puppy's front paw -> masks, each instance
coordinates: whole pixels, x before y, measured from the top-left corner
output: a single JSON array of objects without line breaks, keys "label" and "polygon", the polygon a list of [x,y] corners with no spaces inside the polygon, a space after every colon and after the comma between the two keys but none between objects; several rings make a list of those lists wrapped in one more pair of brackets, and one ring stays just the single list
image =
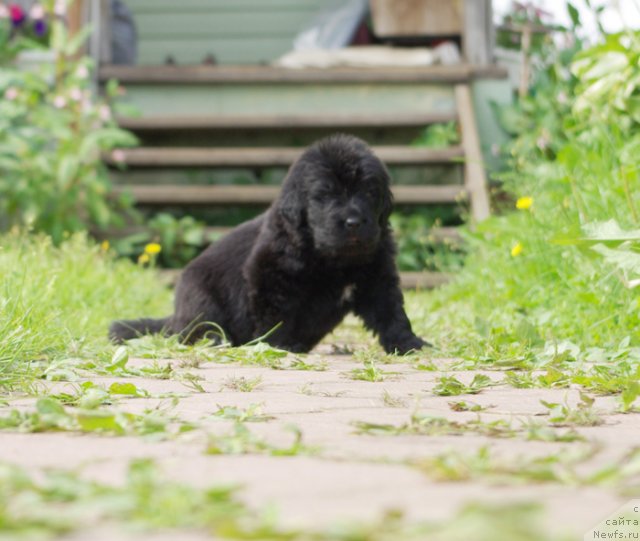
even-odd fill
[{"label": "puppy's front paw", "polygon": [[429,343],[417,336],[413,335],[412,336],[396,341],[389,343],[383,345],[386,352],[400,355],[404,355],[413,351],[418,351],[425,347],[434,347]]}]

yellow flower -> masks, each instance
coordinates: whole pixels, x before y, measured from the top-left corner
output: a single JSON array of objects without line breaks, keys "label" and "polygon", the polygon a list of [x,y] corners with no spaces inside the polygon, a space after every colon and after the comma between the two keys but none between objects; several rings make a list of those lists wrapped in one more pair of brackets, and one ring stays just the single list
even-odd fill
[{"label": "yellow flower", "polygon": [[151,255],[155,255],[161,252],[161,245],[156,243],[150,243],[146,245],[144,250],[145,254]]},{"label": "yellow flower", "polygon": [[141,265],[143,265],[150,262],[150,256],[146,253],[142,253],[138,258],[138,263]]},{"label": "yellow flower", "polygon": [[104,240],[101,244],[101,250],[105,252],[109,250],[110,246],[110,244],[108,240]]},{"label": "yellow flower", "polygon": [[531,208],[533,204],[533,198],[529,196],[524,196],[526,197],[521,197],[517,200],[516,204],[516,208],[520,210],[527,210]]},{"label": "yellow flower", "polygon": [[512,257],[516,257],[520,255],[523,251],[523,247],[521,243],[517,242],[512,248],[511,251],[511,255]]}]

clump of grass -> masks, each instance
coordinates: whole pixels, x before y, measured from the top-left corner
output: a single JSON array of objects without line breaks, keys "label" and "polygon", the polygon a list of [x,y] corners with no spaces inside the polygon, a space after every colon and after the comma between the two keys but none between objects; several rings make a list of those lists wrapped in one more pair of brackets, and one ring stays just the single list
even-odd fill
[{"label": "clump of grass", "polygon": [[465,384],[453,376],[443,376],[439,378],[437,383],[434,387],[432,391],[435,395],[442,396],[454,396],[464,394],[478,394],[484,389],[495,384],[489,377],[482,374],[476,374],[469,384]]},{"label": "clump of grass", "polygon": [[234,391],[245,392],[251,392],[258,388],[261,384],[263,380],[261,376],[257,376],[254,378],[247,378],[243,376],[232,376],[223,381],[223,387],[230,390]]},{"label": "clump of grass", "polygon": [[481,412],[495,406],[489,405],[485,406],[473,402],[463,401],[450,401],[448,404],[452,411],[461,412]]},{"label": "clump of grass", "polygon": [[250,404],[247,408],[243,409],[235,406],[219,406],[217,411],[212,414],[215,417],[233,420],[240,423],[251,422],[266,422],[274,419],[276,417],[263,413],[263,408],[261,404]]},{"label": "clump of grass", "polygon": [[601,415],[593,409],[595,399],[583,393],[580,393],[580,400],[576,407],[572,407],[567,403],[553,403],[542,400],[540,402],[548,411],[549,420],[556,426],[596,426],[604,423],[604,421]]},{"label": "clump of grass", "polygon": [[64,358],[90,356],[99,350],[109,347],[106,334],[108,323],[116,317],[135,317],[147,314],[151,316],[165,314],[170,310],[170,294],[151,270],[141,268],[126,260],[116,260],[110,253],[80,234],[70,237],[56,248],[48,237],[12,233],[0,237],[0,359],[0,387],[12,388],[40,374],[33,361],[45,364]]},{"label": "clump of grass", "polygon": [[467,421],[456,421],[441,417],[413,413],[408,422],[400,425],[359,422],[354,423],[358,434],[395,436],[400,435],[442,436],[461,436],[470,434],[494,438],[522,438],[528,440],[564,442],[582,441],[583,439],[575,430],[559,431],[552,428],[531,422],[525,423],[515,426],[509,421],[502,419],[487,421],[480,417]]},{"label": "clump of grass", "polygon": [[[159,434],[169,436],[168,425],[173,419],[158,409],[147,410],[142,414],[133,414],[115,409],[102,407],[97,404],[85,404],[84,408],[72,408],[65,406],[56,398],[48,397],[38,399],[33,410],[27,411],[13,410],[7,415],[0,418],[0,430],[5,430],[25,432],[67,431],[85,433],[97,433],[117,436],[128,435],[142,435]],[[182,431],[191,427],[186,422]]]},{"label": "clump of grass", "polygon": [[296,427],[288,427],[294,436],[294,440],[289,447],[280,447],[274,446],[252,432],[241,422],[236,422],[232,432],[223,435],[215,434],[209,435],[205,453],[214,455],[227,454],[237,455],[238,454],[268,454],[272,456],[292,456],[313,454],[317,452],[316,448],[310,447],[303,443],[303,436],[301,431]]},{"label": "clump of grass", "polygon": [[382,399],[384,405],[388,407],[399,408],[406,407],[407,404],[405,399],[399,396],[395,396],[390,393],[385,389],[383,392]]}]

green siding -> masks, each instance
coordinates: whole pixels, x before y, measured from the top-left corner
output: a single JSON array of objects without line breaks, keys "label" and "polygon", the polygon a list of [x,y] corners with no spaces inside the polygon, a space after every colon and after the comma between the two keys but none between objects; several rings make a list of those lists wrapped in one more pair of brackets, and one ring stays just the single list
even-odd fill
[{"label": "green siding", "polygon": [[290,50],[295,36],[312,23],[325,6],[330,5],[327,0],[190,0],[179,2],[164,0],[126,0],[137,24],[139,45],[138,64],[162,64],[171,56],[177,64],[200,64],[207,55],[213,55],[219,64],[255,64],[271,62]]},{"label": "green siding", "polygon": [[151,65],[164,64],[169,56],[179,65],[201,64],[208,55],[214,55],[218,64],[251,65],[269,63],[288,51],[291,47],[291,40],[287,38],[254,38],[249,41],[244,41],[236,39],[199,40],[193,39],[189,41],[161,39],[157,40],[142,40],[138,47],[138,64]]},{"label": "green siding", "polygon": [[332,83],[313,85],[282,84],[262,84],[176,85],[138,84],[128,86],[127,100],[138,108],[143,116],[164,115],[275,115],[279,114],[294,115],[318,115],[323,113],[353,115],[372,113],[404,114],[455,111],[455,105],[452,86],[431,84],[355,83]]}]

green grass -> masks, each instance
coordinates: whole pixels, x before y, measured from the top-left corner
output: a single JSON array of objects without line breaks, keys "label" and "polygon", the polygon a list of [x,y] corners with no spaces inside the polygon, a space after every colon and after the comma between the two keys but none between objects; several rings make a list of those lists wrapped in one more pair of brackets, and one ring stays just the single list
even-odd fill
[{"label": "green grass", "polygon": [[114,318],[165,314],[171,307],[171,294],[150,271],[138,267],[126,260],[116,260],[99,246],[80,235],[70,238],[59,247],[54,247],[46,237],[33,237],[17,233],[0,237],[0,388],[11,388],[24,384],[41,375],[42,367],[67,359],[92,357],[112,350],[107,339],[107,325]]}]

